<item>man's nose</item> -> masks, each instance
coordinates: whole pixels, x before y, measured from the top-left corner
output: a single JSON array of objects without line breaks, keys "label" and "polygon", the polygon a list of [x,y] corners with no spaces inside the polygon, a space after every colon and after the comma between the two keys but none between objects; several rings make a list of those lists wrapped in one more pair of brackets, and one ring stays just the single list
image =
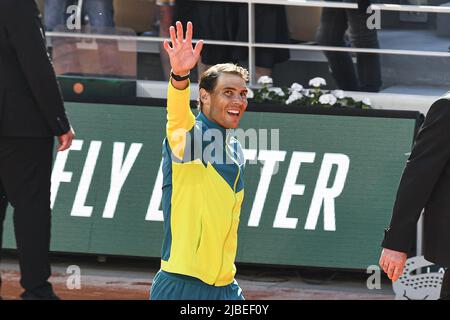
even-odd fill
[{"label": "man's nose", "polygon": [[234,96],[233,103],[236,103],[240,105],[244,102],[246,101],[246,97],[243,96],[239,94],[238,94]]}]

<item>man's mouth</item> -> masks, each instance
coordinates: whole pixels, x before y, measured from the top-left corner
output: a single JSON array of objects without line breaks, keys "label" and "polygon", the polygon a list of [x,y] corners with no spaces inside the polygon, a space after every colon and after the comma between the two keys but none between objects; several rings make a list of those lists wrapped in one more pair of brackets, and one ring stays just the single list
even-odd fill
[{"label": "man's mouth", "polygon": [[240,111],[238,110],[227,110],[227,113],[232,116],[239,117],[240,115]]}]

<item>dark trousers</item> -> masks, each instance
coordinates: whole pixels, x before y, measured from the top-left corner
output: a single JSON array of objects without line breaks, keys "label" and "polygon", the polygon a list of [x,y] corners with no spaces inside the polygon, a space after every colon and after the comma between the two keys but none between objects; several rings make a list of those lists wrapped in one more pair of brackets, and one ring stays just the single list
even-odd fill
[{"label": "dark trousers", "polygon": [[41,292],[47,292],[51,290],[51,285],[47,280],[51,275],[49,257],[51,218],[50,203],[50,187],[52,160],[54,142],[53,138],[20,138],[0,137],[0,181],[9,203],[15,208],[13,218],[17,249],[21,273],[21,285],[26,291]]},{"label": "dark trousers", "polygon": [[[349,39],[353,47],[360,48],[379,48],[379,44],[376,29],[368,29],[366,23],[368,16],[367,14],[353,9],[327,8],[323,8],[321,19],[321,23],[317,35],[317,41],[320,45],[346,47],[345,35],[348,28],[349,30]],[[327,51],[325,52],[332,74],[339,88],[343,90],[355,91],[378,92],[382,86],[380,58],[378,54],[362,53],[356,53],[357,62],[356,71],[353,63],[351,54],[349,52]]]},{"label": "dark trousers", "polygon": [[440,295],[440,300],[450,300],[450,268],[447,268],[447,269],[444,274],[441,290]]},{"label": "dark trousers", "polygon": [[[112,0],[89,0],[83,2],[83,18],[87,13],[90,22],[93,27],[108,27],[113,28],[115,24],[114,21],[114,9]],[[56,26],[65,25],[69,16],[66,12],[69,6],[79,3],[78,1],[70,0],[45,0],[45,25],[47,30],[53,30]]]},{"label": "dark trousers", "polygon": [[[3,237],[3,224],[6,212],[6,210],[8,203],[6,197],[6,196],[2,190],[3,190],[1,183],[0,184],[0,262],[1,260],[2,243]],[[0,288],[1,286],[1,274],[0,276]]]},{"label": "dark trousers", "polygon": [[3,236],[3,225],[6,213],[6,211],[8,203],[6,196],[3,192],[2,194],[2,187],[0,183],[0,258],[1,260],[1,255]]}]

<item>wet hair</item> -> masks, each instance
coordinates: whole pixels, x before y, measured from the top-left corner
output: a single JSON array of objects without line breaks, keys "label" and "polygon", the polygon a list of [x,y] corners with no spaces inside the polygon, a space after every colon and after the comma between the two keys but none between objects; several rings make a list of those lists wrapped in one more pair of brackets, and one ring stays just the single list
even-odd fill
[{"label": "wet hair", "polygon": [[[217,64],[211,67],[201,74],[199,85],[199,89],[204,88],[207,92],[211,93],[214,91],[217,85],[218,79],[221,75],[225,73],[230,74],[234,74],[240,76],[245,82],[249,82],[249,73],[247,69],[231,63],[226,63],[222,64]],[[203,104],[200,96],[199,98],[198,107],[201,112]]]}]

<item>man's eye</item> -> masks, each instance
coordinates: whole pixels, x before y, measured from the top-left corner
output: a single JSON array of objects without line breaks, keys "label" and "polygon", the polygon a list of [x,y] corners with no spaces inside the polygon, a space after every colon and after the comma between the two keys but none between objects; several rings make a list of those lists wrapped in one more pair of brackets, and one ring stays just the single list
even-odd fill
[{"label": "man's eye", "polygon": [[225,95],[229,96],[233,94],[232,93],[231,91],[225,91]]}]

